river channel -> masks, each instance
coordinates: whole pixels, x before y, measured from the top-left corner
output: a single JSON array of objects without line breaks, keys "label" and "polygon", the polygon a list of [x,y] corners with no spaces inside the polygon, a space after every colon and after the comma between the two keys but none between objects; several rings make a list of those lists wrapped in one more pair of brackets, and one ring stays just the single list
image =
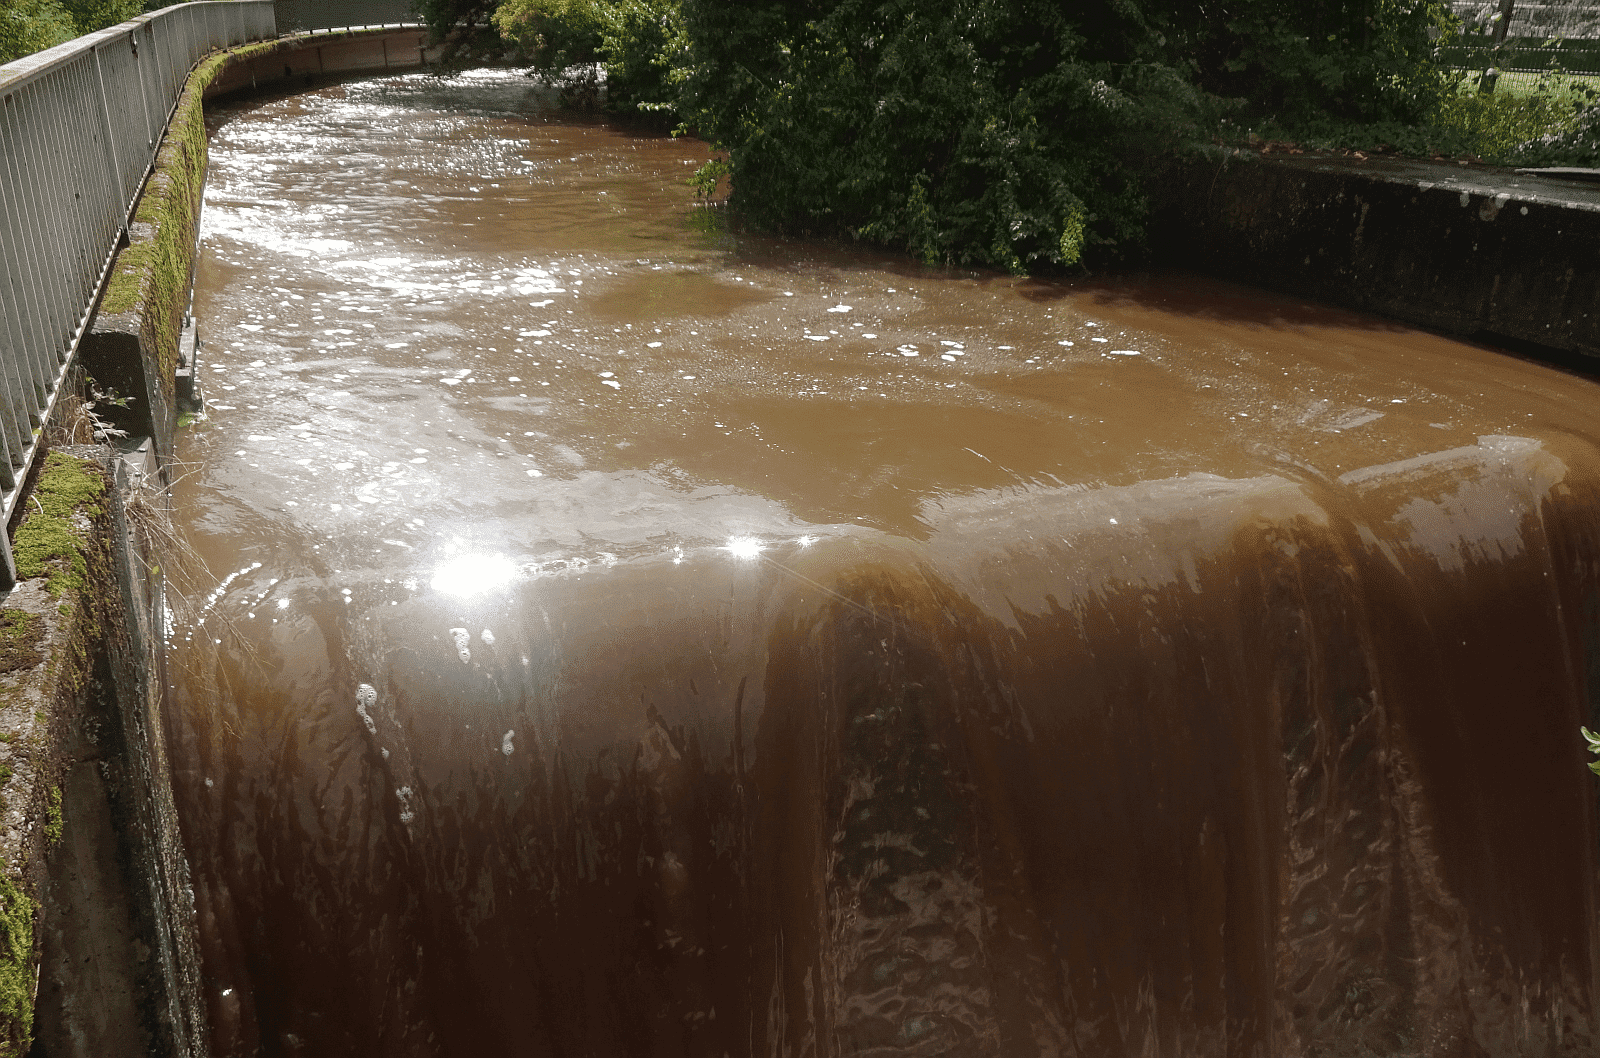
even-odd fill
[{"label": "river channel", "polygon": [[735,234],[686,185],[707,147],[560,111],[516,74],[478,71],[449,81],[407,75],[216,107],[196,299],[207,415],[181,433],[177,509],[195,554],[171,630],[171,759],[194,882],[214,1054],[319,1056],[928,1055],[1234,1056],[1594,1054],[1597,806],[1578,731],[1600,686],[1600,391],[1592,381],[1398,325],[1182,274],[1050,281],[934,268],[863,248]]}]

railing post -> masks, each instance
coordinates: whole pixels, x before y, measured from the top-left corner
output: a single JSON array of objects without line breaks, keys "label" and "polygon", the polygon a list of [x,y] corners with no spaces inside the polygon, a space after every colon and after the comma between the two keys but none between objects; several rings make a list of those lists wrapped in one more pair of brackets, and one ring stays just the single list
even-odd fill
[{"label": "railing post", "polygon": [[11,468],[25,466],[24,453],[31,439],[29,410],[32,405],[32,379],[38,364],[44,362],[49,324],[45,291],[37,257],[40,244],[35,223],[30,181],[26,180],[27,147],[13,93],[3,99],[4,114],[0,114],[0,150],[0,177],[4,177],[7,219],[0,244],[6,255],[5,263],[12,286],[12,306],[17,310],[16,327],[20,332],[6,371],[10,399],[0,422],[4,429],[7,455],[4,477],[10,477]]},{"label": "railing post", "polygon": [[1499,70],[1502,60],[1501,50],[1507,35],[1514,8],[1515,0],[1501,0],[1498,18],[1493,28],[1492,34],[1493,44],[1491,54],[1494,65],[1486,69],[1480,81],[1479,88],[1480,92],[1492,95],[1499,75]]},{"label": "railing post", "polygon": [[[151,107],[146,82],[145,70],[155,66],[155,55],[153,45],[153,35],[151,33],[150,56],[142,61],[139,52],[139,33],[143,25],[129,34],[129,44],[135,66],[135,75],[139,88],[140,100],[145,119],[145,137],[148,149],[152,131],[156,126]],[[125,203],[125,208],[131,210],[131,201]]]},{"label": "railing post", "polygon": [[132,196],[131,191],[125,185],[123,179],[123,169],[117,146],[116,130],[111,119],[109,97],[106,89],[104,73],[101,63],[100,48],[94,49],[95,69],[99,92],[100,112],[106,137],[106,143],[118,198],[118,202],[123,215],[121,222],[121,230],[126,231],[126,207]]}]

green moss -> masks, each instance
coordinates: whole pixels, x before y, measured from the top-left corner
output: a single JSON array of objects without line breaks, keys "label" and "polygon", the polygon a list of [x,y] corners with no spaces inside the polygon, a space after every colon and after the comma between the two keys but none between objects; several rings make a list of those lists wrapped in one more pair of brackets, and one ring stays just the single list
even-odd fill
[{"label": "green moss", "polygon": [[0,861],[0,1058],[27,1054],[31,1043],[33,966],[33,933],[34,903],[14,882],[4,864]]},{"label": "green moss", "polygon": [[127,247],[119,256],[100,311],[115,314],[141,309],[141,337],[155,350],[163,379],[170,379],[175,374],[183,313],[186,307],[194,243],[207,165],[207,142],[203,111],[203,91],[226,61],[221,54],[203,62],[192,75],[178,103],[135,215],[136,222],[151,226],[150,237]]},{"label": "green moss", "polygon": [[2,608],[0,612],[0,674],[35,666],[43,659],[39,647],[45,631],[43,618],[37,614],[14,608]]},{"label": "green moss", "polygon": [[25,501],[27,514],[13,537],[13,548],[19,580],[47,576],[47,589],[53,598],[67,591],[77,592],[86,586],[88,569],[84,549],[88,545],[83,533],[73,525],[73,515],[80,511],[91,516],[100,514],[98,502],[107,490],[103,471],[96,463],[50,452],[31,496]]},{"label": "green moss", "polygon": [[53,848],[58,845],[62,837],[64,825],[64,819],[62,809],[62,794],[59,786],[52,786],[49,792],[46,808],[47,816],[45,833],[49,847]]}]

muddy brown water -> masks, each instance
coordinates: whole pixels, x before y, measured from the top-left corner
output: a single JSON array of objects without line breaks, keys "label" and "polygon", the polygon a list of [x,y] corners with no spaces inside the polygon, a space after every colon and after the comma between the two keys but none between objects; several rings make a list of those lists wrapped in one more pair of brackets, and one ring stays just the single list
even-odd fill
[{"label": "muddy brown water", "polygon": [[1593,1054],[1596,1043],[1596,793],[1578,734],[1600,681],[1600,392],[1592,382],[1403,327],[1187,276],[1048,282],[942,271],[846,248],[727,235],[684,186],[706,148],[560,114],[515,75],[477,72],[450,83],[402,76],[217,110],[198,290],[210,415],[183,434],[182,527],[211,570],[173,617],[171,735],[217,1055],[981,1055],[1192,1056]]}]

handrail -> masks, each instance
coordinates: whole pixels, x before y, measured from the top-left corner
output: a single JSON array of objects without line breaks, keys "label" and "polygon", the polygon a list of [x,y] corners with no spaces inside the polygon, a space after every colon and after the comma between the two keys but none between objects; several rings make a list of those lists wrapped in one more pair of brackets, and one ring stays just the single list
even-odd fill
[{"label": "handrail", "polygon": [[[0,66],[0,348],[0,517],[9,520],[39,447],[38,438],[60,392],[63,376],[89,323],[187,77],[197,61],[214,50],[277,36],[273,0],[201,0],[160,10]],[[9,538],[0,532],[0,575],[15,577]]]},{"label": "handrail", "polygon": [[[418,23],[413,0],[198,0],[154,12],[0,66],[0,520],[9,521],[40,447],[38,438],[53,409],[66,371],[89,325],[184,84],[198,60],[216,50],[293,32]],[[15,574],[8,535],[0,531],[0,581],[9,582]]]}]

